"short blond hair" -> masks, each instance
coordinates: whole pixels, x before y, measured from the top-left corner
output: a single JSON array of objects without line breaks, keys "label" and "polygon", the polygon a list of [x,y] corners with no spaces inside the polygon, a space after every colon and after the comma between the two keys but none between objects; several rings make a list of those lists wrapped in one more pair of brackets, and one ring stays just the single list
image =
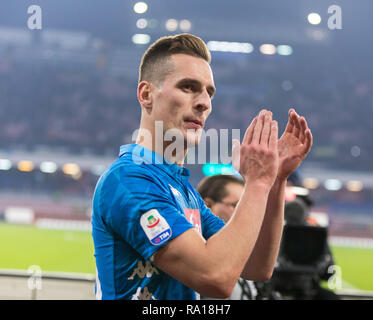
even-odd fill
[{"label": "short blond hair", "polygon": [[147,81],[157,83],[161,83],[172,70],[172,67],[169,61],[170,56],[174,54],[185,54],[201,58],[210,64],[211,60],[211,55],[204,41],[200,38],[194,35],[186,33],[178,34],[179,35],[161,37],[157,40],[147,49],[142,58],[139,69],[139,75],[138,82]]}]

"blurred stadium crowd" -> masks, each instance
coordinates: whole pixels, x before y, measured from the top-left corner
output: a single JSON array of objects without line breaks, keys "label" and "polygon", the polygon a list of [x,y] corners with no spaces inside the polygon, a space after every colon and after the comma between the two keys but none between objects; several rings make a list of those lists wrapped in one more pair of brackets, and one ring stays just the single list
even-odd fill
[{"label": "blurred stadium crowd", "polygon": [[[138,63],[145,47],[137,44],[129,48],[102,44],[77,48],[71,48],[54,43],[48,44],[29,43],[17,45],[0,45],[0,108],[2,116],[0,120],[0,151],[10,154],[16,150],[35,152],[42,148],[52,154],[56,151],[77,155],[101,155],[115,160],[121,144],[132,142],[132,133],[139,127],[140,109],[136,96]],[[314,147],[307,161],[320,167],[344,170],[370,170],[373,142],[370,136],[373,125],[369,115],[373,106],[373,86],[365,61],[350,59],[347,64],[342,56],[324,54],[329,48],[298,45],[291,56],[265,56],[255,51],[251,54],[220,52],[212,52],[212,64],[217,92],[213,102],[213,112],[206,124],[206,129],[240,129],[242,137],[249,122],[263,106],[273,111],[282,131],[286,124],[288,107],[293,107],[308,120],[314,136]],[[0,174],[0,191],[5,192],[20,192],[51,195],[57,198],[63,196],[91,198],[99,174],[84,169],[78,176],[67,175],[59,171],[52,175],[35,170],[25,173],[14,167]],[[336,192],[327,192],[322,188],[314,191],[319,206],[335,204],[344,208],[346,203],[359,204],[363,215],[368,215],[373,204],[371,188],[353,194],[344,188]],[[200,166],[192,167],[192,182],[195,186],[203,177]]]},{"label": "blurred stadium crowd", "polygon": [[[86,152],[112,156],[116,155],[119,145],[130,142],[133,131],[139,126],[140,108],[136,98],[137,67],[143,48],[126,50],[113,47],[98,51],[90,49],[75,51],[52,47],[0,47],[0,106],[3,116],[0,120],[0,149],[20,148],[32,151],[39,146],[64,148],[67,152],[76,153]],[[373,104],[373,88],[369,72],[361,61],[351,61],[347,64],[335,57],[332,63],[315,48],[300,48],[302,54],[296,52],[290,57],[213,52],[212,65],[218,91],[213,103],[214,110],[207,123],[206,129],[239,128],[243,134],[251,118],[264,106],[272,110],[281,125],[285,127],[288,107],[292,106],[307,119],[314,135],[315,145],[309,159],[330,167],[349,170],[370,170],[373,142],[369,137],[373,124],[369,117]],[[125,66],[117,58],[120,54]]]}]

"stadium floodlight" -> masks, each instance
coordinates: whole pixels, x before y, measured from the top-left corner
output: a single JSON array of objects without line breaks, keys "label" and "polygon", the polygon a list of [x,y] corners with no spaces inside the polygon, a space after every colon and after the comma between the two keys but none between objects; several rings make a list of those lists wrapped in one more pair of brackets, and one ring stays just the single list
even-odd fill
[{"label": "stadium floodlight", "polygon": [[309,195],[309,190],[306,188],[302,187],[292,186],[291,189],[294,193],[295,195],[300,196],[305,196]]},{"label": "stadium floodlight", "polygon": [[55,173],[57,170],[57,164],[55,162],[49,161],[44,161],[40,163],[40,171],[44,173]]},{"label": "stadium floodlight", "polygon": [[287,56],[292,54],[293,50],[291,46],[287,45],[278,45],[277,48],[277,52],[279,55],[283,55]]},{"label": "stadium floodlight", "polygon": [[0,170],[7,170],[11,169],[12,165],[12,162],[8,159],[0,159]]},{"label": "stadium floodlight", "polygon": [[304,178],[302,182],[303,186],[308,189],[317,189],[319,186],[319,182],[316,178],[306,177],[308,178]]},{"label": "stadium floodlight", "polygon": [[172,32],[177,30],[179,22],[175,19],[168,19],[165,24],[165,26],[167,30]]},{"label": "stadium floodlight", "polygon": [[327,38],[327,33],[325,31],[320,29],[316,29],[308,28],[306,31],[307,36],[312,39],[317,41],[321,41]]},{"label": "stadium floodlight", "polygon": [[91,173],[95,174],[95,175],[99,176],[105,171],[107,167],[104,165],[94,165],[91,169]]},{"label": "stadium floodlight", "polygon": [[62,170],[66,175],[72,175],[70,176],[78,175],[81,171],[79,166],[75,163],[67,163],[63,165]]},{"label": "stadium floodlight", "polygon": [[137,28],[141,29],[145,29],[148,25],[148,21],[146,19],[142,18],[141,18],[137,20],[136,23]]},{"label": "stadium floodlight", "polygon": [[359,157],[361,153],[360,147],[355,145],[356,146],[351,147],[351,148],[350,152],[353,157]]},{"label": "stadium floodlight", "polygon": [[150,19],[146,22],[148,22],[148,27],[152,29],[156,28],[158,25],[158,20],[154,19]]},{"label": "stadium floodlight", "polygon": [[142,44],[140,45],[148,44],[150,41],[150,35],[146,34],[134,34],[132,37],[132,42],[136,44]]},{"label": "stadium floodlight", "polygon": [[140,14],[141,14],[145,13],[148,9],[148,7],[147,3],[143,2],[138,2],[134,5],[133,9],[135,13]]},{"label": "stadium floodlight", "polygon": [[336,179],[327,179],[324,183],[325,190],[326,189],[332,191],[337,191],[341,189],[342,187],[342,182],[340,180]]},{"label": "stadium floodlight", "polygon": [[185,32],[189,32],[191,29],[192,24],[191,23],[189,20],[185,19],[183,19],[182,21],[181,19],[179,26],[181,31]]},{"label": "stadium floodlight", "polygon": [[293,85],[291,81],[289,80],[284,80],[281,85],[282,89],[285,91],[289,91],[293,89]]},{"label": "stadium floodlight", "polygon": [[276,47],[272,44],[262,44],[259,49],[262,54],[268,55],[272,55],[276,53]]},{"label": "stadium floodlight", "polygon": [[32,161],[26,160],[22,160],[20,161],[19,161],[17,166],[19,171],[25,172],[29,172],[33,171],[35,166],[34,165]]},{"label": "stadium floodlight", "polygon": [[221,41],[208,41],[207,46],[210,51],[230,52],[243,53],[249,53],[253,52],[254,48],[252,44],[248,43],[235,42]]},{"label": "stadium floodlight", "polygon": [[347,182],[346,187],[349,191],[354,192],[360,192],[363,188],[363,183],[361,181],[355,180],[351,180]]},{"label": "stadium floodlight", "polygon": [[317,13],[310,13],[307,18],[309,23],[313,25],[317,25],[321,23],[321,16]]}]

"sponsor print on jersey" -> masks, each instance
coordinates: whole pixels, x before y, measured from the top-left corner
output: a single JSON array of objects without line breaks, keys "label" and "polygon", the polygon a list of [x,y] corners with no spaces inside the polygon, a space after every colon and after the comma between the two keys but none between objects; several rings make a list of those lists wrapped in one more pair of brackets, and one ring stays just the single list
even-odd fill
[{"label": "sponsor print on jersey", "polygon": [[142,215],[140,219],[140,223],[146,235],[150,241],[154,245],[159,245],[165,242],[171,237],[172,233],[170,226],[160,213],[156,209],[152,209]]},{"label": "sponsor print on jersey", "polygon": [[202,234],[201,224],[201,220],[200,213],[199,209],[184,209],[184,212],[185,216],[190,223],[195,227],[200,234]]},{"label": "sponsor print on jersey", "polygon": [[145,286],[143,289],[140,287],[138,287],[135,294],[133,295],[131,300],[157,300],[151,292],[150,293],[148,287]]},{"label": "sponsor print on jersey", "polygon": [[142,279],[145,277],[149,278],[153,276],[153,274],[159,275],[159,274],[158,270],[154,267],[152,265],[149,261],[146,261],[144,267],[143,261],[140,260],[136,268],[135,267],[132,274],[129,278],[128,276],[128,280],[132,280],[134,279],[136,275],[140,278]]}]

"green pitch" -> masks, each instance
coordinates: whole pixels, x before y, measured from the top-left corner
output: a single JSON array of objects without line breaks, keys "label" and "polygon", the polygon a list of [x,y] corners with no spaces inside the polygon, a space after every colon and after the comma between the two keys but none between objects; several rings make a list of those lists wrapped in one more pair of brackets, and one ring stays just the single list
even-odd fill
[{"label": "green pitch", "polygon": [[[5,269],[18,269],[27,270],[30,265],[37,265],[41,267],[42,271],[54,271],[67,272],[86,273],[95,274],[95,268],[94,251],[91,233],[86,231],[71,231],[39,229],[33,226],[23,226],[0,223],[0,268]],[[373,249],[334,247],[332,249],[336,264],[341,267],[343,283],[343,288],[352,288],[373,291]]]},{"label": "green pitch", "polygon": [[335,261],[335,264],[341,267],[342,276],[343,282],[343,288],[350,289],[348,288],[364,290],[373,291],[373,248],[360,248],[338,247],[333,247],[332,250]]},{"label": "green pitch", "polygon": [[23,226],[0,223],[0,268],[27,270],[30,265],[37,265],[41,267],[42,271],[56,271],[65,272],[88,273],[95,274],[95,268],[94,251],[91,233],[86,231],[74,231],[39,229],[33,226]]}]

